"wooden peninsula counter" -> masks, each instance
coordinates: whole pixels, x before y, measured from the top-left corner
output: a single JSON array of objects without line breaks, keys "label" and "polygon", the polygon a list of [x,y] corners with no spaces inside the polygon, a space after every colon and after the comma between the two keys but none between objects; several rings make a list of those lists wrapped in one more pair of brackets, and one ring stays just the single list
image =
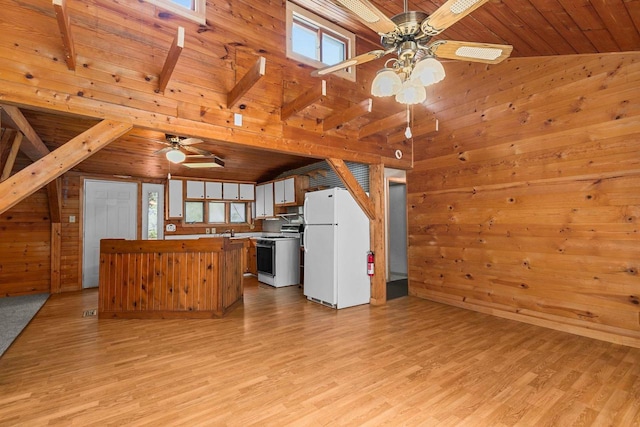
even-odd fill
[{"label": "wooden peninsula counter", "polygon": [[242,275],[243,242],[221,237],[192,240],[165,240],[161,241],[141,240],[105,239],[100,242],[99,317],[135,318],[199,318],[222,317],[242,301],[243,293]]}]

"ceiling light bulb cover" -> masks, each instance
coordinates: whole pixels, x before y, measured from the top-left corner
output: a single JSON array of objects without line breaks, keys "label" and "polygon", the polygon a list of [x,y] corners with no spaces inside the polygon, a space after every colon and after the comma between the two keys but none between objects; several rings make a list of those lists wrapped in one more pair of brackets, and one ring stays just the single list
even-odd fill
[{"label": "ceiling light bulb cover", "polygon": [[411,80],[408,80],[403,83],[402,88],[398,93],[395,98],[397,102],[408,105],[417,104],[422,102],[426,100],[426,92],[425,87]]},{"label": "ceiling light bulb cover", "polygon": [[400,90],[402,86],[402,81],[396,72],[389,68],[384,68],[378,72],[372,83],[371,93],[373,96],[380,97],[391,96],[397,94]]},{"label": "ceiling light bulb cover", "polygon": [[411,80],[418,80],[422,85],[427,86],[439,82],[445,78],[445,70],[441,63],[432,57],[428,57],[420,61],[415,65],[411,75]]},{"label": "ceiling light bulb cover", "polygon": [[174,149],[174,150],[169,151],[166,153],[166,157],[170,162],[175,163],[179,163],[183,162],[186,158],[186,155],[179,150],[178,149]]},{"label": "ceiling light bulb cover", "polygon": [[404,134],[407,139],[410,139],[412,137],[412,133],[410,127],[411,126],[407,126]]}]

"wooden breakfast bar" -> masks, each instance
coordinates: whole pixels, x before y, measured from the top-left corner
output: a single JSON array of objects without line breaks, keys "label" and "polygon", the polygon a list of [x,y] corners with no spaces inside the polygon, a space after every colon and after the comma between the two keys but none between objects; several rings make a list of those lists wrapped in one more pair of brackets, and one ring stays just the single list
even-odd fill
[{"label": "wooden breakfast bar", "polygon": [[140,240],[107,239],[101,240],[100,255],[99,302],[98,313],[100,317],[131,318],[199,318],[222,317],[242,302],[243,292],[242,275],[243,242],[221,237],[192,240],[166,240],[162,241]]}]

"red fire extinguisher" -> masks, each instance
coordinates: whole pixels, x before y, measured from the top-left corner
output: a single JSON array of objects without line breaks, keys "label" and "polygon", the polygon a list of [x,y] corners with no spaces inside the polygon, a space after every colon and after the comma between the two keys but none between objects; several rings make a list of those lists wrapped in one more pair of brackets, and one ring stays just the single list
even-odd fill
[{"label": "red fire extinguisher", "polygon": [[374,261],[375,259],[374,252],[370,251],[367,254],[367,273],[370,277],[374,275]]}]

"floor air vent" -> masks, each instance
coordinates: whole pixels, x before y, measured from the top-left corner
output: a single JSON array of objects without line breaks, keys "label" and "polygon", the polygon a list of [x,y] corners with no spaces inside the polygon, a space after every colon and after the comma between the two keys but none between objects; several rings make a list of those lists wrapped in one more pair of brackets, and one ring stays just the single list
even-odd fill
[{"label": "floor air vent", "polygon": [[96,316],[97,314],[97,309],[91,309],[89,310],[85,310],[82,317],[87,317]]}]

